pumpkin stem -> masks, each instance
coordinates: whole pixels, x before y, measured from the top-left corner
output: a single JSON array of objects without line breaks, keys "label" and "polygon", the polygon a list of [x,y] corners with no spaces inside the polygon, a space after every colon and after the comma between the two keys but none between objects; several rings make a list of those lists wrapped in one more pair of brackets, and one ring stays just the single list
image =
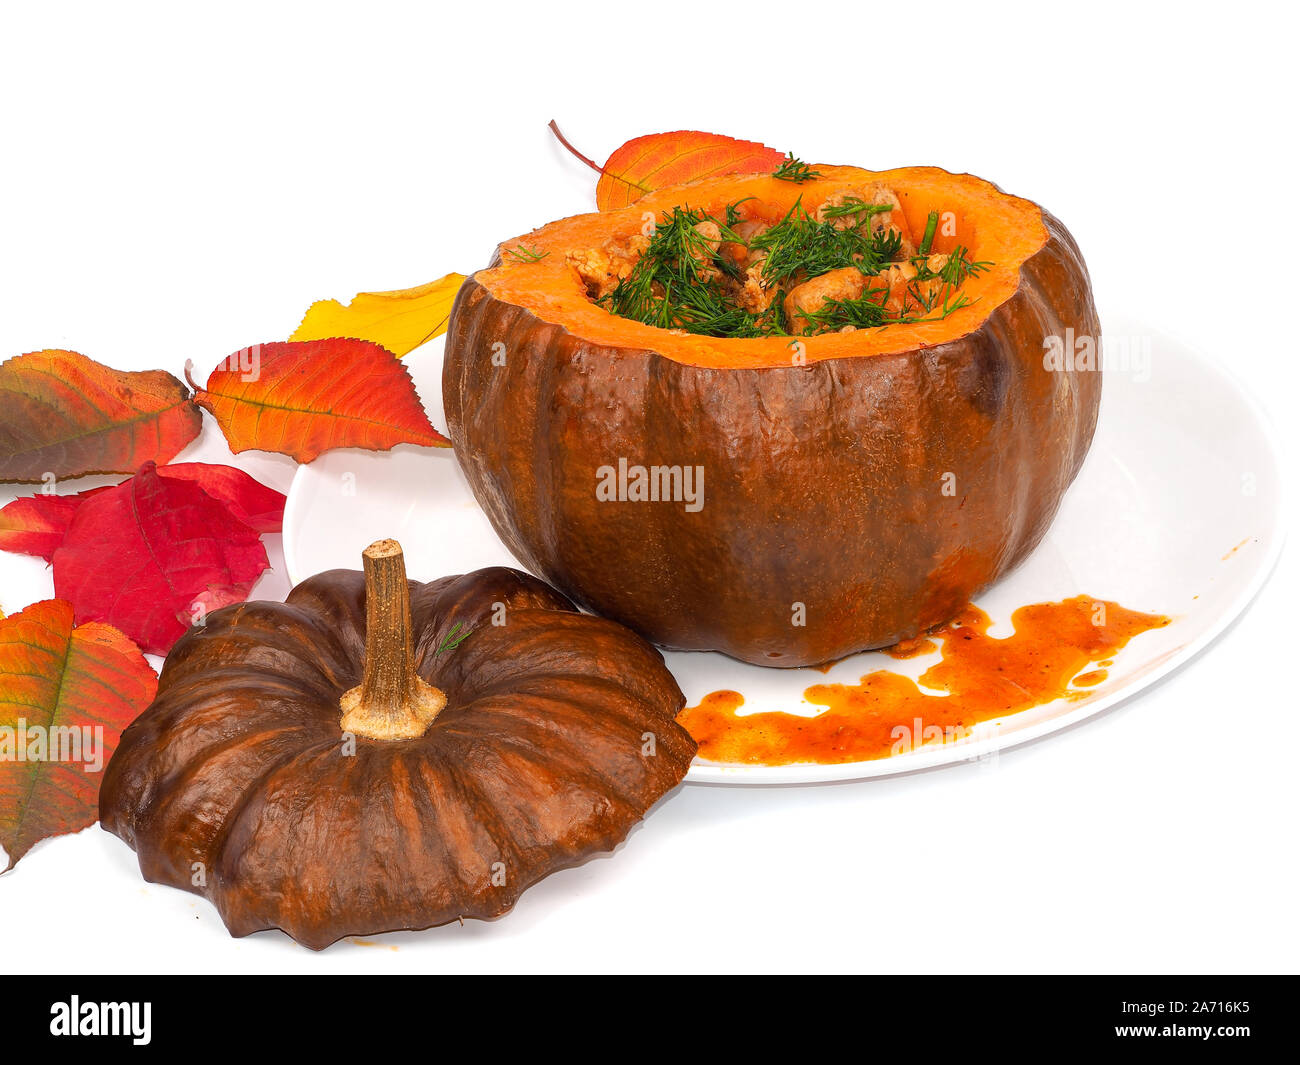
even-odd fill
[{"label": "pumpkin stem", "polygon": [[342,730],[365,738],[381,740],[411,738],[423,735],[446,703],[445,694],[419,677],[415,671],[409,589],[401,546],[393,539],[375,541],[363,552],[366,598],[366,649],[362,684],[344,693],[340,700]]}]

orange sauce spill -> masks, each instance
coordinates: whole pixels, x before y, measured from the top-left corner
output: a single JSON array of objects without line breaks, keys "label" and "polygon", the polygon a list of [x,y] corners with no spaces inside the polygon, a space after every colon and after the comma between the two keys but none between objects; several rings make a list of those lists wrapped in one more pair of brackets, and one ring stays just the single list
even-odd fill
[{"label": "orange sauce spill", "polygon": [[943,658],[921,675],[920,682],[882,669],[862,676],[857,684],[815,684],[804,691],[807,701],[827,708],[813,718],[778,712],[737,715],[744,697],[733,691],[715,691],[681,712],[677,720],[698,740],[700,758],[721,763],[779,765],[798,763],[832,764],[886,757],[928,744],[952,742],[968,737],[976,725],[1063,698],[1081,699],[1108,675],[1103,668],[1080,673],[1094,663],[1107,662],[1137,634],[1169,625],[1171,618],[1131,610],[1112,602],[1079,596],[1064,601],[1023,606],[1012,613],[1013,635],[1003,638],[989,636],[990,618],[971,603],[954,620],[925,636],[884,652],[896,658],[916,657],[939,648]]},{"label": "orange sauce spill", "polygon": [[884,652],[893,658],[903,660],[921,656],[934,652],[938,646],[929,636],[921,636],[907,640],[901,641],[891,647],[885,648]]},{"label": "orange sauce spill", "polygon": [[[935,642],[927,636],[923,635],[902,641],[892,646],[879,650],[891,657],[898,659],[907,659],[921,656],[931,653],[937,649]],[[839,659],[819,665],[811,667],[823,673],[829,673],[833,668],[846,659]]]}]

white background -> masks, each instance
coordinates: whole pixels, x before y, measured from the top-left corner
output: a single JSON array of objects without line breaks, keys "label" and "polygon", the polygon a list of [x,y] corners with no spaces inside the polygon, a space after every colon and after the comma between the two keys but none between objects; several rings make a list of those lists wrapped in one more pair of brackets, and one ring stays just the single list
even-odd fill
[{"label": "white background", "polygon": [[[1296,336],[1295,8],[1284,4],[1018,5],[701,5],[317,4],[297,7],[227,2],[199,12],[172,5],[9,5],[0,29],[0,355],[68,347],[122,369],[209,367],[240,346],[287,337],[312,300],[409,285],[483,265],[495,241],[592,205],[593,175],[556,149],[545,128],[552,117],[597,160],[632,135],[692,127],[760,140],[809,160],[882,167],[922,163],[975,172],[1046,205],[1069,225],[1088,257],[1098,300],[1193,338],[1251,386],[1295,450]],[[6,971],[367,972],[471,970],[1295,971],[1298,957],[1296,681],[1291,648],[1297,564],[1291,551],[1249,613],[1200,659],[1138,699],[1071,731],[1002,755],[995,770],[966,766],[861,784],[762,790],[686,787],[665,801],[617,853],[541,883],[506,918],[309,953],[276,932],[232,941],[206,901],[141,881],[129,849],[97,828],[40,845],[0,882],[6,920],[0,963]],[[53,592],[43,562],[0,555],[0,606],[10,613]],[[284,489],[293,465],[277,457],[245,456],[239,464]],[[228,454],[212,424],[187,456],[219,460]],[[264,578],[258,596],[284,595],[280,572]]]}]

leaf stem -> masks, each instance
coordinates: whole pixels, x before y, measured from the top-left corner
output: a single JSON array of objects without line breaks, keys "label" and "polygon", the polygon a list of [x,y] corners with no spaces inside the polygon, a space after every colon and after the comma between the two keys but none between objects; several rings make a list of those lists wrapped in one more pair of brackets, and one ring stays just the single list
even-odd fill
[{"label": "leaf stem", "polygon": [[576,158],[600,174],[604,174],[604,168],[598,165],[592,160],[580,152],[576,148],[565,136],[560,130],[556,122],[553,118],[548,124],[548,127],[559,142]]}]

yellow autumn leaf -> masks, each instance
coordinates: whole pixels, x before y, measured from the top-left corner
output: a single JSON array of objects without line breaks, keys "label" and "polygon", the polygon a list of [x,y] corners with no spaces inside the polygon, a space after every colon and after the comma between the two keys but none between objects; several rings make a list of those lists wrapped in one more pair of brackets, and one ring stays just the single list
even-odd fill
[{"label": "yellow autumn leaf", "polygon": [[335,300],[322,300],[311,305],[298,328],[289,339],[293,341],[304,341],[343,338],[366,340],[380,345],[400,357],[445,332],[454,298],[465,277],[453,272],[440,279],[412,289],[359,294],[346,306]]}]

